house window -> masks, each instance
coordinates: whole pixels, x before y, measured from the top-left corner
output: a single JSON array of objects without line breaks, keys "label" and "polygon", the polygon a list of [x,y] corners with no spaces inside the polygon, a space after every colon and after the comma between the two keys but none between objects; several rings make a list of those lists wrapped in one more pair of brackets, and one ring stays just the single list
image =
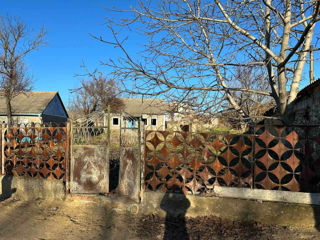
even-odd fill
[{"label": "house window", "polygon": [[136,120],[134,119],[127,119],[127,127],[130,128],[135,128],[136,126]]},{"label": "house window", "polygon": [[146,118],[142,118],[142,121],[146,127],[148,124],[148,122]]},{"label": "house window", "polygon": [[156,126],[157,124],[157,119],[153,118],[151,120],[151,124],[152,126]]},{"label": "house window", "polygon": [[190,129],[189,125],[180,125],[180,129],[184,132],[189,132]]},{"label": "house window", "polygon": [[119,118],[115,117],[114,119],[113,117],[113,126],[118,126],[119,124]]}]

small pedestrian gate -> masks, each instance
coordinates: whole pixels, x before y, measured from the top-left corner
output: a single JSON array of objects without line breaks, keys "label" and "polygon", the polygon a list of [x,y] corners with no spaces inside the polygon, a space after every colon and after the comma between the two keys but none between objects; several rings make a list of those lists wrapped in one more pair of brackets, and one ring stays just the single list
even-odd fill
[{"label": "small pedestrian gate", "polygon": [[109,193],[109,158],[108,135],[107,127],[72,126],[71,131],[71,169],[70,176],[71,180],[70,189],[71,193]]}]

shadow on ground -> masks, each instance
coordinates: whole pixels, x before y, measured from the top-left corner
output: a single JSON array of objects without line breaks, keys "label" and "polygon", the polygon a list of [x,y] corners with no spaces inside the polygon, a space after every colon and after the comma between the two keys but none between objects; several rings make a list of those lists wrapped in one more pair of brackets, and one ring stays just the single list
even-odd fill
[{"label": "shadow on ground", "polygon": [[188,240],[189,238],[185,221],[185,217],[187,210],[190,206],[190,201],[186,197],[181,189],[177,186],[174,186],[166,192],[162,200],[160,205],[161,209],[166,212],[165,225],[165,229],[164,233],[163,240],[178,239],[184,240]]},{"label": "shadow on ground", "polygon": [[10,169],[2,179],[1,184],[2,188],[2,192],[0,196],[0,202],[5,200],[11,197],[13,193],[17,192],[16,191],[16,188],[12,188],[12,183],[13,175],[11,170]]}]

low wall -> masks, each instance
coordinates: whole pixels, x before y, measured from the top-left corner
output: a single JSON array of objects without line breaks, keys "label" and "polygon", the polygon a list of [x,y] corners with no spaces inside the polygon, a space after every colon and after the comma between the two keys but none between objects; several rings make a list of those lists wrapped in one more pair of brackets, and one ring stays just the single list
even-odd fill
[{"label": "low wall", "polygon": [[0,188],[1,198],[9,198],[11,193],[13,193],[11,197],[15,197],[22,200],[47,199],[65,199],[65,187],[62,181],[56,180],[52,180],[40,179],[25,177],[19,177],[5,176],[1,175],[0,178],[1,183]]},{"label": "low wall", "polygon": [[186,195],[169,193],[153,192],[145,192],[140,206],[139,213],[144,214],[156,214],[164,217],[168,214],[175,216],[183,216],[190,217],[207,216],[211,215],[232,220],[253,221],[269,224],[289,225],[312,226],[320,225],[320,206],[316,205],[270,201],[262,200],[240,199],[238,198],[213,196],[207,197],[191,195]]}]

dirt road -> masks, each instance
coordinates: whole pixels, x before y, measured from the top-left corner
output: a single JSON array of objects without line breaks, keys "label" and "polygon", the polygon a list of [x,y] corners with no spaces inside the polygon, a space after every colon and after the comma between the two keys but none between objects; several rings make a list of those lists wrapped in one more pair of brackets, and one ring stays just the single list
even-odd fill
[{"label": "dirt road", "polygon": [[[206,217],[191,219],[162,219],[154,215],[144,216],[138,215],[114,209],[104,203],[88,202],[73,200],[46,202],[48,201],[38,200],[31,202],[25,202],[13,198],[0,203],[0,239],[4,239],[57,240],[95,239],[99,240],[106,239],[124,240],[149,239],[259,239],[320,239],[320,234],[315,229],[301,228],[291,228],[285,227],[264,225],[256,223],[245,223],[230,221],[226,221],[213,217]],[[182,231],[187,231],[183,234],[182,235]]]}]

